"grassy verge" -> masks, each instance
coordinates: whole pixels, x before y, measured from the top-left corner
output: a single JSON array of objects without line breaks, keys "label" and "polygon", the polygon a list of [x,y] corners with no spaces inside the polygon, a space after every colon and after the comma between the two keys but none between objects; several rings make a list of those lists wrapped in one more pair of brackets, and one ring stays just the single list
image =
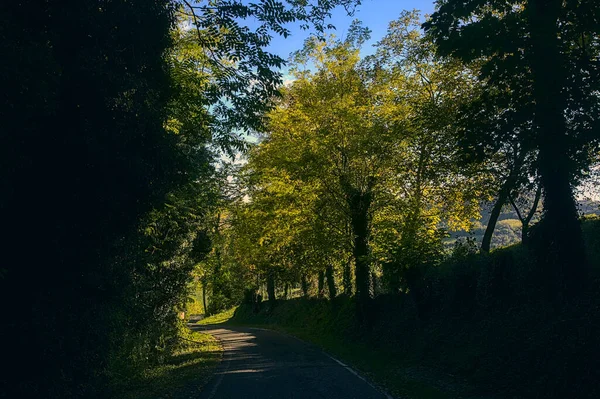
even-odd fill
[{"label": "grassy verge", "polygon": [[140,376],[120,382],[116,388],[117,394],[115,399],[155,399],[188,398],[199,393],[202,387],[207,383],[222,355],[222,348],[218,341],[210,335],[198,332],[191,332],[187,338],[192,341],[187,341],[178,351],[163,364],[147,370]]},{"label": "grassy verge", "polygon": [[197,322],[197,324],[201,325],[220,324],[227,322],[234,316],[234,313],[238,307],[234,307],[221,313],[207,317]]}]

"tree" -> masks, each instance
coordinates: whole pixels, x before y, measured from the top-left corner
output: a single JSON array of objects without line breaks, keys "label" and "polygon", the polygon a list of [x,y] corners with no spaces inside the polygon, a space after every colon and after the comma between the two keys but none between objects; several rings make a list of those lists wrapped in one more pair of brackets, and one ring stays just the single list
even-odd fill
[{"label": "tree", "polygon": [[522,196],[520,198],[510,194],[508,198],[520,221],[522,225],[521,234],[521,241],[524,245],[528,244],[529,235],[529,230],[530,224],[535,215],[538,210],[539,203],[541,196],[542,189],[539,183],[535,182],[536,190],[530,205],[529,211],[525,214],[520,210],[519,201],[522,207],[526,206],[528,201]]},{"label": "tree", "polygon": [[[177,184],[182,181],[174,137],[165,134],[163,127],[169,90],[169,70],[164,58],[171,43],[172,10],[167,1],[137,1],[103,3],[71,1],[27,2],[7,3],[0,6],[2,49],[9,62],[4,63],[0,72],[4,93],[1,106],[2,130],[1,173],[7,189],[0,202],[4,224],[13,233],[4,243],[7,249],[6,274],[0,281],[2,310],[8,322],[2,325],[1,337],[19,350],[6,359],[12,366],[9,374],[3,376],[0,389],[10,396],[91,397],[105,384],[103,370],[107,367],[117,336],[124,326],[118,322],[125,311],[123,296],[131,285],[129,255],[122,252],[124,244],[136,231],[141,218]],[[33,366],[24,359],[38,358]]]},{"label": "tree", "polygon": [[385,73],[390,97],[385,100],[392,118],[397,117],[399,109],[404,109],[405,115],[401,121],[404,133],[400,138],[401,151],[396,152],[394,176],[388,184],[391,195],[395,190],[398,194],[385,196],[383,201],[387,203],[389,222],[382,218],[382,228],[395,230],[384,251],[384,275],[391,291],[399,291],[402,281],[414,293],[426,266],[435,264],[441,259],[443,252],[442,240],[446,229],[469,229],[469,221],[478,215],[479,201],[486,191],[484,180],[488,175],[474,168],[461,168],[455,143],[454,126],[458,109],[473,94],[475,83],[473,76],[454,60],[436,58],[433,42],[422,36],[418,28],[419,14],[415,11],[404,13],[389,25],[387,34],[377,45],[377,52],[369,61]]},{"label": "tree", "polygon": [[492,238],[496,224],[504,206],[514,198],[515,194],[527,189],[531,184],[529,180],[535,154],[527,154],[525,150],[520,149],[518,143],[512,143],[514,145],[498,148],[494,157],[490,160],[484,161],[483,164],[487,164],[492,176],[498,187],[494,204],[491,211],[489,220],[482,239],[481,247],[481,251],[489,254]]},{"label": "tree", "polygon": [[437,44],[440,54],[453,56],[465,62],[481,62],[480,79],[496,94],[489,99],[498,104],[514,104],[512,108],[517,123],[509,134],[517,133],[524,146],[538,151],[537,165],[544,194],[544,210],[542,235],[538,255],[543,263],[550,265],[557,276],[553,280],[557,292],[574,293],[582,283],[585,267],[583,244],[572,188],[581,171],[588,166],[587,148],[599,140],[593,128],[598,122],[589,112],[598,108],[598,96],[594,91],[598,81],[598,39],[594,27],[598,21],[599,7],[595,2],[587,1],[530,0],[525,2],[462,2],[447,0],[439,3],[439,8],[424,25]]},{"label": "tree", "polygon": [[[303,52],[297,54],[296,59],[299,63],[310,62],[315,64],[317,71],[313,73],[296,69],[297,80],[286,90],[280,106],[270,114],[269,132],[268,139],[263,144],[265,152],[270,153],[272,158],[281,160],[280,164],[296,179],[314,184],[317,188],[345,217],[351,227],[353,256],[356,272],[356,291],[359,314],[365,320],[371,294],[371,258],[369,242],[371,231],[371,215],[374,192],[385,174],[386,166],[393,155],[395,132],[385,129],[376,105],[378,85],[369,85],[359,65],[358,44],[362,41],[360,34],[354,43],[334,42],[327,44],[314,39],[308,42]],[[291,158],[281,159],[293,151],[298,155]]]},{"label": "tree", "polygon": [[[250,2],[245,2],[238,0],[177,0],[181,4],[180,13],[188,18],[189,26],[194,30],[196,44],[205,52],[198,65],[211,77],[205,83],[204,93],[211,104],[212,128],[216,140],[227,147],[244,150],[247,145],[239,133],[248,130],[261,131],[263,126],[264,115],[272,106],[271,98],[279,94],[278,90],[282,83],[281,73],[276,70],[285,65],[285,60],[279,56],[266,51],[274,34],[288,38],[290,31],[286,25],[293,23],[299,23],[302,29],[314,28],[317,33],[322,34],[334,25],[325,23],[332,9],[338,6],[344,7],[348,14],[352,14],[356,5],[360,4],[360,0],[313,0],[309,1],[281,0]],[[248,24],[251,19],[259,22],[255,24]]]}]

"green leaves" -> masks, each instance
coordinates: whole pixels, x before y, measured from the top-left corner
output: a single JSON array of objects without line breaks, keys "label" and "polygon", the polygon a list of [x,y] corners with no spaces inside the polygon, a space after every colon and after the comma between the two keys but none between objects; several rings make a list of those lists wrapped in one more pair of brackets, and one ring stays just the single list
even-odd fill
[{"label": "green leaves", "polygon": [[[247,191],[248,201],[235,206],[240,227],[234,234],[243,237],[245,261],[263,271],[274,268],[292,280],[305,273],[313,274],[323,270],[330,259],[336,259],[338,271],[355,249],[356,243],[368,242],[369,251],[355,254],[355,264],[386,264],[386,272],[401,275],[403,270],[421,266],[426,258],[432,262],[440,258],[442,251],[441,241],[447,230],[469,228],[471,219],[478,216],[479,202],[484,192],[481,175],[465,173],[457,164],[455,137],[449,126],[454,122],[457,107],[472,87],[472,76],[462,72],[458,63],[437,59],[430,42],[420,36],[417,27],[418,15],[407,12],[391,24],[389,33],[378,45],[377,53],[362,61],[359,56],[360,45],[369,32],[358,23],[353,24],[353,37],[345,41],[309,39],[304,48],[295,54],[294,82],[283,90],[275,108],[268,115],[267,129],[260,144],[251,150],[245,171],[252,182]],[[422,257],[418,261],[414,255],[424,248]],[[303,70],[302,65],[314,65],[314,70]]]},{"label": "green leaves", "polygon": [[314,27],[317,32],[323,32],[326,27],[324,22],[333,6],[342,5],[350,11],[360,0],[292,1],[262,0],[255,2],[244,2],[237,0],[225,0],[201,1],[181,0],[180,14],[194,30],[185,33],[194,33],[197,44],[203,56],[197,59],[198,66],[208,77],[207,86],[203,92],[206,97],[206,107],[212,116],[211,125],[216,143],[226,150],[244,148],[243,142],[240,138],[240,132],[258,131],[263,127],[264,115],[272,106],[271,100],[279,95],[278,90],[282,83],[282,76],[278,70],[285,65],[284,59],[265,50],[275,34],[286,37],[291,33],[286,25],[295,22],[301,22]]}]

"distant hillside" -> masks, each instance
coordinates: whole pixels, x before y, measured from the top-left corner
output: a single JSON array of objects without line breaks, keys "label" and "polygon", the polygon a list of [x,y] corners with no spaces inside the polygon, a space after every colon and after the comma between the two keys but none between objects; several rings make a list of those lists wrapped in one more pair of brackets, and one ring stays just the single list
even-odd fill
[{"label": "distant hillside", "polygon": [[[504,247],[521,241],[521,223],[517,215],[512,206],[505,206],[500,216],[493,235],[492,242],[492,248]],[[469,232],[463,231],[453,232],[446,241],[447,246],[453,245],[458,238],[474,237],[477,243],[481,243],[490,215],[492,204],[482,210],[482,218],[475,222],[475,229]],[[579,210],[581,215],[588,215],[593,214],[600,215],[600,201],[581,200],[579,203]],[[540,211],[534,218],[532,225],[539,219]]]}]

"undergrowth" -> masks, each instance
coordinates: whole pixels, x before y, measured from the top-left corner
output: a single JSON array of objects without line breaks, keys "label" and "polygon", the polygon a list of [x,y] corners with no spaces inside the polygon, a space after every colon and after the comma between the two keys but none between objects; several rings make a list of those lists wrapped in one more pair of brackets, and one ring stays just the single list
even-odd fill
[{"label": "undergrowth", "polygon": [[201,388],[207,383],[222,355],[222,347],[215,338],[207,334],[194,331],[190,331],[182,337],[177,350],[171,355],[162,364],[152,367],[132,376],[115,378],[114,389],[114,399],[155,399],[188,398],[201,392]]}]

